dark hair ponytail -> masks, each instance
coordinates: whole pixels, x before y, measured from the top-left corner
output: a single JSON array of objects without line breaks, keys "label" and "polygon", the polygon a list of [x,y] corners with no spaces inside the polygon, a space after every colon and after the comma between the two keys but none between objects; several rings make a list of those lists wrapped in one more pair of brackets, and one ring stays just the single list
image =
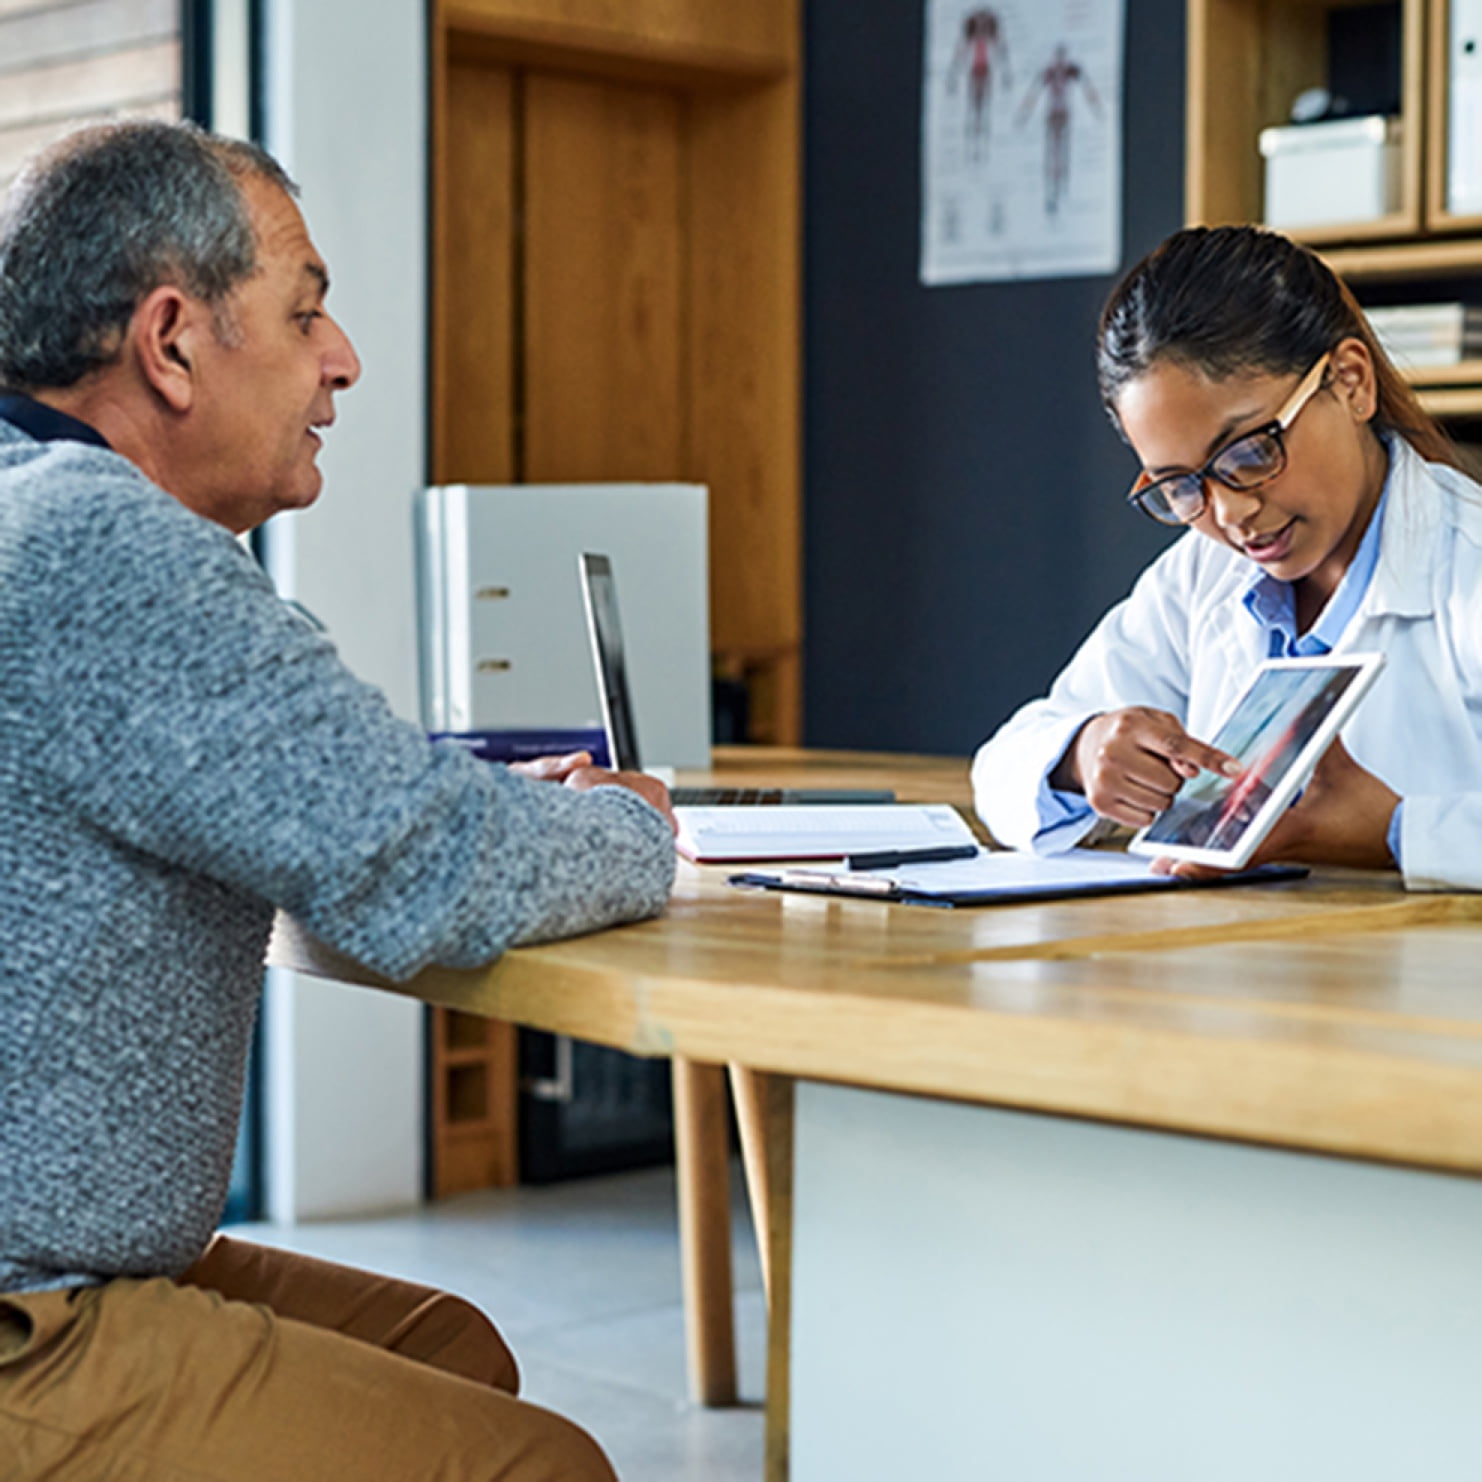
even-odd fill
[{"label": "dark hair ponytail", "polygon": [[1173,235],[1130,270],[1114,290],[1102,314],[1098,336],[1098,375],[1103,404],[1120,431],[1115,405],[1126,385],[1165,357],[1217,380],[1242,372],[1300,374],[1346,337],[1364,342],[1374,362],[1377,390],[1374,427],[1401,435],[1426,459],[1461,467],[1456,448],[1385,354],[1349,289],[1314,253],[1278,233],[1252,226],[1190,227]]}]

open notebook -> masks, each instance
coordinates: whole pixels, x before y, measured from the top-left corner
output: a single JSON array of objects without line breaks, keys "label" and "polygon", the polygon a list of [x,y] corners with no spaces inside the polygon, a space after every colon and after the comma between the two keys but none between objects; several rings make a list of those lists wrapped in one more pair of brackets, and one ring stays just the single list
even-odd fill
[{"label": "open notebook", "polygon": [[[615,580],[610,559],[604,554],[584,553],[578,558],[588,629],[611,765],[621,770],[642,771],[642,767],[626,667]],[[876,790],[769,788],[682,787],[670,790],[675,805],[877,804],[894,802],[894,792]]]},{"label": "open notebook", "polygon": [[699,863],[777,860],[838,860],[850,856],[885,851],[908,851],[975,846],[975,836],[954,807],[945,804],[852,806],[835,804],[826,806],[707,807],[677,806],[679,829],[676,845],[683,855]]}]

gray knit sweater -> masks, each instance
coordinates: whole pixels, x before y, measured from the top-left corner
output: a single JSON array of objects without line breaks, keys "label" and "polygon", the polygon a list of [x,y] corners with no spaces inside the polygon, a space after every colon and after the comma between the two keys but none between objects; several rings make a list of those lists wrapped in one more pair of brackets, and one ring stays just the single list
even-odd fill
[{"label": "gray knit sweater", "polygon": [[118,1275],[178,1274],[200,1253],[220,1214],[234,1145],[248,1045],[274,906],[292,913],[315,935],[397,980],[428,964],[479,965],[511,945],[567,935],[659,912],[673,880],[673,846],[665,820],[634,794],[611,787],[580,795],[475,761],[453,744],[431,745],[340,663],[330,643],[279,601],[267,579],[227,531],[189,512],[116,454],[73,442],[40,443],[0,420],[0,1291],[74,1286]]}]

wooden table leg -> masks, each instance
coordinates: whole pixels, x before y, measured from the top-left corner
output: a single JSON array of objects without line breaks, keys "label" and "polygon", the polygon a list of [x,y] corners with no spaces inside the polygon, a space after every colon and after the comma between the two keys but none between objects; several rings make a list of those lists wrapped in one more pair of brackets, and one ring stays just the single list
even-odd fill
[{"label": "wooden table leg", "polygon": [[794,1081],[788,1076],[749,1072],[757,1084],[756,1102],[762,1107],[765,1154],[766,1219],[765,1236],[768,1307],[768,1348],[767,1352],[765,1482],[787,1482],[789,1468],[790,1406],[791,1266],[793,1182]]},{"label": "wooden table leg", "polygon": [[732,1062],[729,1068],[768,1307],[767,1408],[765,1455],[765,1482],[786,1482],[789,1463],[790,1373],[790,1296],[792,1201],[793,1082],[789,1077],[759,1072]]},{"label": "wooden table leg", "polygon": [[773,1077],[732,1062],[729,1068],[732,1097],[738,1124],[754,1232],[756,1236],[764,1290],[770,1311],[771,1291],[770,1267],[771,1245],[769,1234],[771,1198],[769,1172],[767,1100]]},{"label": "wooden table leg", "polygon": [[729,1120],[725,1070],[720,1066],[676,1059],[673,1064],[676,1154],[683,1292],[691,1398],[705,1406],[735,1405],[738,1393],[734,1330],[729,1189]]}]

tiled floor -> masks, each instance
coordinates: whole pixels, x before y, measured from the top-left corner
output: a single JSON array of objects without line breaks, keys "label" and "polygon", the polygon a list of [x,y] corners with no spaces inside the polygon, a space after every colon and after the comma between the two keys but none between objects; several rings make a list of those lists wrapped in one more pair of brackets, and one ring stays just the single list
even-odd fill
[{"label": "tiled floor", "polygon": [[742,1408],[706,1411],[686,1400],[673,1170],[652,1170],[557,1185],[463,1196],[399,1216],[288,1227],[240,1225],[233,1234],[444,1287],[472,1299],[495,1319],[521,1362],[524,1395],[576,1419],[601,1441],[625,1482],[757,1482],[762,1474],[765,1320],[756,1255],[739,1178],[734,1189],[734,1255]]}]

